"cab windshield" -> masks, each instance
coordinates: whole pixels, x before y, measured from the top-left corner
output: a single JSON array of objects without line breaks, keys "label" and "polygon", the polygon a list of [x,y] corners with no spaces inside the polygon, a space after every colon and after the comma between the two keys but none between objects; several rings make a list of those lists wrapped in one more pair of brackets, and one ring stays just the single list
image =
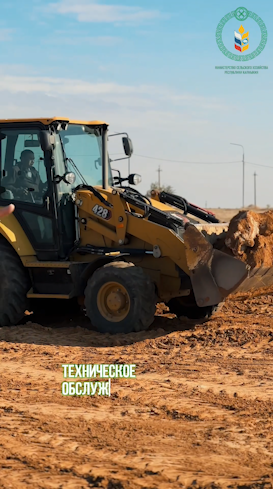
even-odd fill
[{"label": "cab windshield", "polygon": [[[100,128],[94,128],[83,125],[69,124],[67,130],[63,130],[59,133],[62,143],[66,158],[72,159],[74,163],[86,181],[88,185],[95,186],[102,186],[102,136]],[[108,185],[112,186],[112,177],[110,164],[109,163],[108,176]],[[76,175],[75,187],[83,182],[79,175]],[[68,161],[68,170],[75,172],[73,167]]]}]

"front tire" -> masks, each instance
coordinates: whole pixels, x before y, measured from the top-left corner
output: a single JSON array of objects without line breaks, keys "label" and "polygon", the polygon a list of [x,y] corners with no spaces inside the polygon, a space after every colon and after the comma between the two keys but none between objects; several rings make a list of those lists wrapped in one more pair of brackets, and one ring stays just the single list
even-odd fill
[{"label": "front tire", "polygon": [[15,325],[22,319],[27,308],[27,295],[30,285],[29,277],[19,257],[9,243],[2,239],[0,239],[0,326],[6,326]]},{"label": "front tire", "polygon": [[151,280],[140,267],[136,267],[133,263],[118,261],[109,263],[95,271],[93,275],[89,278],[85,291],[85,301],[86,313],[94,327],[99,331],[103,333],[128,333],[136,331],[146,330],[153,323],[156,306],[156,300],[155,287]]}]

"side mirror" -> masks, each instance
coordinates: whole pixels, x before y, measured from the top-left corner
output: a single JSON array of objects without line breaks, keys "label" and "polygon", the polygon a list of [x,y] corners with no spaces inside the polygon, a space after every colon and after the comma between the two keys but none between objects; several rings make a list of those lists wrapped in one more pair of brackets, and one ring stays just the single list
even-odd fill
[{"label": "side mirror", "polygon": [[40,141],[41,147],[44,152],[47,151],[52,151],[53,147],[55,144],[55,137],[54,135],[50,135],[48,131],[41,131],[40,134]]},{"label": "side mirror", "polygon": [[133,154],[133,145],[131,139],[128,137],[123,137],[122,140],[124,150],[125,154],[129,157]]},{"label": "side mirror", "polygon": [[139,185],[137,184],[141,183],[142,179],[141,175],[137,174],[130,174],[128,178],[128,180],[129,184],[134,185]]}]

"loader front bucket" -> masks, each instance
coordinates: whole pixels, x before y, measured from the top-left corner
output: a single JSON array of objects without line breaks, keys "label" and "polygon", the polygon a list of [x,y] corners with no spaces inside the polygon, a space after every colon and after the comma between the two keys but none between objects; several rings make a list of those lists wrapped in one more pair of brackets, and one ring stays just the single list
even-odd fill
[{"label": "loader front bucket", "polygon": [[194,294],[197,305],[200,307],[219,304],[223,299],[236,290],[244,281],[247,282],[248,271],[248,267],[241,261],[213,248],[212,244],[208,242],[202,233],[193,224],[186,224],[183,236],[185,247],[185,253]]},{"label": "loader front bucket", "polygon": [[266,288],[273,287],[273,267],[255,267],[249,271],[248,278],[239,285],[234,292],[247,292],[256,290],[262,288]]}]

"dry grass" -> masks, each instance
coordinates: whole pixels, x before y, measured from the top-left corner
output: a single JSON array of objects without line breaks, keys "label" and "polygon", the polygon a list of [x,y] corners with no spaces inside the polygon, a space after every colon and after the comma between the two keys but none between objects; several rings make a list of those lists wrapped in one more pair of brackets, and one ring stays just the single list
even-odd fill
[{"label": "dry grass", "polygon": [[[208,210],[214,213],[218,219],[222,222],[228,222],[240,211],[244,209],[242,208],[229,209],[223,208],[212,208]],[[264,212],[269,210],[269,208],[262,208],[254,206],[250,206],[243,208],[246,210],[250,210],[254,211],[258,213]]]}]

